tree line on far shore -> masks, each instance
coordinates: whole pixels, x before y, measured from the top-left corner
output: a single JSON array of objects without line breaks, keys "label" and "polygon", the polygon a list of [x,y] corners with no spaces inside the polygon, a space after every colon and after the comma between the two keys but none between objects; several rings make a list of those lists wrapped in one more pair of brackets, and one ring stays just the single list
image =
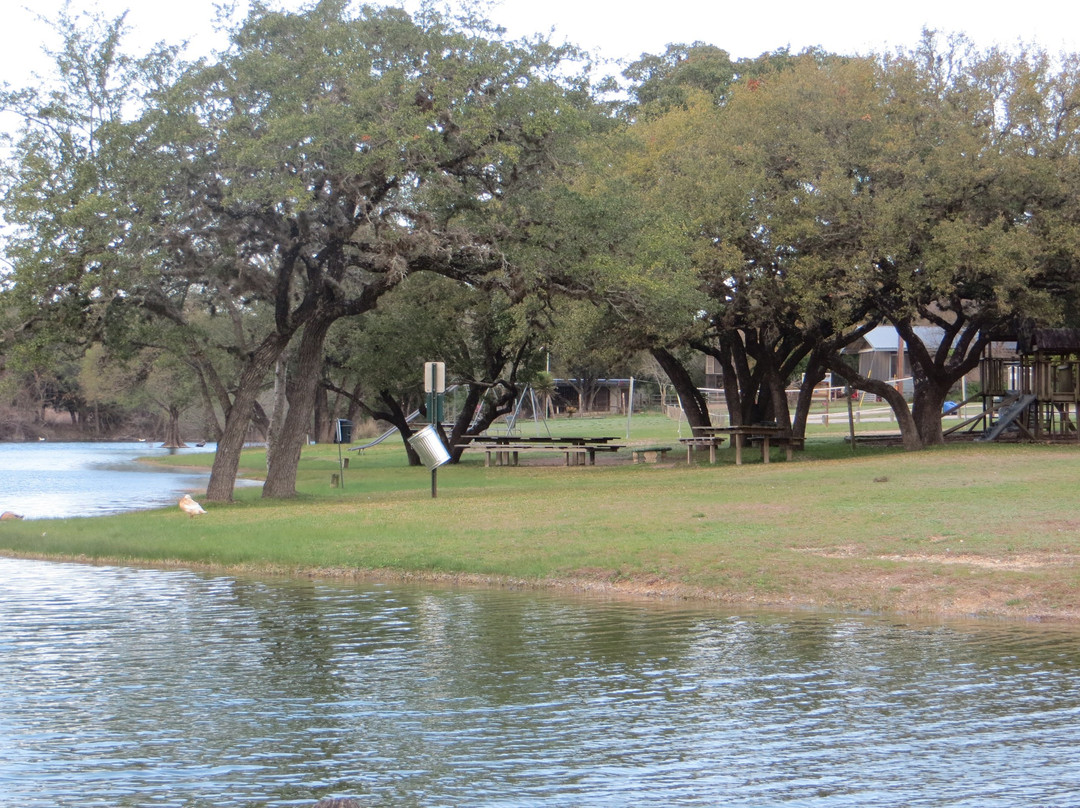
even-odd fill
[{"label": "tree line on far shore", "polygon": [[[963,37],[927,33],[913,49],[866,56],[780,50],[737,61],[719,47],[699,42],[644,55],[617,77],[600,78],[584,53],[539,37],[511,41],[469,5],[456,13],[322,1],[298,12],[260,4],[229,26],[229,46],[214,56],[187,62],[171,43],[136,55],[124,49],[124,19],[60,15],[54,73],[34,87],[4,89],[0,104],[23,121],[4,158],[2,211],[7,227],[0,295],[0,384],[9,403],[30,394],[99,423],[118,407],[160,409],[176,441],[183,412],[201,411],[218,446],[206,496],[230,500],[241,450],[253,422],[268,436],[267,497],[291,497],[301,448],[308,435],[329,436],[334,416],[378,418],[409,432],[408,412],[422,406],[421,363],[441,360],[462,401],[444,437],[451,446],[510,412],[527,386],[549,394],[554,376],[585,380],[658,368],[677,391],[690,425],[709,423],[700,388],[703,356],[717,360],[733,422],[775,421],[801,435],[814,387],[828,373],[889,401],[909,449],[942,442],[941,403],[994,339],[1009,338],[1018,322],[1075,325],[1080,251],[1080,55],[1021,48],[979,50]],[[907,345],[915,392],[910,402],[884,380],[861,376],[841,352],[875,326],[891,323]],[[930,349],[915,331],[938,325],[943,341]],[[784,391],[792,379],[802,383],[794,409]]]}]

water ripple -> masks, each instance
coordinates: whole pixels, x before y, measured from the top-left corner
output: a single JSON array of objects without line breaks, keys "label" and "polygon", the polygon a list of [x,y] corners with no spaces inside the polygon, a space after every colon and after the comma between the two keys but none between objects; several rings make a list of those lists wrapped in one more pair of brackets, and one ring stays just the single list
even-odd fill
[{"label": "water ripple", "polygon": [[727,614],[702,609],[571,600],[526,593],[357,587],[205,577],[187,573],[0,560],[0,804],[25,806],[298,806],[328,795],[359,795],[366,805],[603,806],[983,806],[1080,805],[1080,776],[1071,762],[1080,727],[1080,634],[1071,628],[998,624],[909,624],[892,620],[822,615]]}]

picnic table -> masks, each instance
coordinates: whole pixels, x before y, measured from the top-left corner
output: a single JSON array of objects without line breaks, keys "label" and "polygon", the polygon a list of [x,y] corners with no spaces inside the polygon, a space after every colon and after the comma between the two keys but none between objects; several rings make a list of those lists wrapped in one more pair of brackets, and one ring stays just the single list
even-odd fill
[{"label": "picnic table", "polygon": [[679,438],[679,442],[686,446],[687,450],[687,462],[689,465],[692,461],[692,454],[695,449],[709,449],[709,460],[711,464],[715,464],[716,460],[716,449],[723,444],[725,438],[714,434],[706,434],[702,433],[686,438]]},{"label": "picnic table", "polygon": [[493,457],[497,465],[518,465],[520,453],[534,451],[561,452],[565,455],[565,465],[595,465],[595,456],[597,452],[607,451],[612,452],[624,448],[623,444],[611,443],[618,438],[610,436],[591,437],[581,436],[538,437],[502,436],[476,436],[466,443],[454,445],[465,450],[477,450],[486,452],[485,466],[491,466]]},{"label": "picnic table", "polygon": [[792,452],[796,445],[801,445],[802,439],[783,434],[785,429],[776,425],[758,424],[756,425],[738,425],[723,427],[699,427],[694,430],[700,437],[726,435],[731,436],[735,449],[736,465],[742,465],[742,451],[746,442],[760,443],[762,450],[762,461],[766,464],[770,462],[770,450],[772,443],[786,447],[786,457],[789,462],[792,458]]}]

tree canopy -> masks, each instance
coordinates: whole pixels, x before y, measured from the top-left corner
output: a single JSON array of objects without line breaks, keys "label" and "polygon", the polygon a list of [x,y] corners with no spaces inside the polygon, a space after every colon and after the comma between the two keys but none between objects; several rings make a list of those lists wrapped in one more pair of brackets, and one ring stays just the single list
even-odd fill
[{"label": "tree canopy", "polygon": [[[1076,60],[1055,63],[1042,53],[977,52],[962,38],[943,39],[928,33],[918,50],[875,58],[846,58],[815,52],[758,59],[749,70],[701,70],[723,56],[707,48],[696,65],[692,49],[641,62],[628,75],[639,80],[641,112],[629,122],[618,157],[593,169],[599,179],[581,190],[610,198],[621,183],[634,190],[618,197],[652,216],[633,219],[640,235],[618,242],[634,254],[621,260],[623,272],[606,275],[606,291],[627,287],[627,271],[641,282],[655,272],[657,244],[685,254],[678,278],[694,282],[706,299],[697,314],[705,330],[655,334],[650,347],[674,379],[683,376],[673,350],[684,344],[715,356],[724,370],[729,412],[737,420],[791,420],[783,390],[800,367],[809,386],[829,368],[857,386],[886,396],[896,411],[909,447],[941,441],[940,407],[950,387],[975,366],[983,348],[1000,330],[1024,316],[1055,322],[1072,296],[1076,252],[1055,246],[1071,242],[1072,214],[1061,215],[1074,164]],[[903,397],[883,381],[858,377],[838,352],[856,336],[883,320],[894,324],[910,348],[915,394],[911,411]],[[936,324],[946,337],[932,352],[918,340],[915,325]],[[702,406],[687,417],[707,419]],[[684,309],[681,322],[690,324],[694,313]],[[635,322],[635,334],[650,333]],[[682,391],[685,406],[694,391]]]},{"label": "tree canopy", "polygon": [[[728,409],[736,422],[771,420],[800,432],[813,385],[829,371],[890,401],[910,448],[941,441],[940,407],[952,384],[975,366],[985,346],[1022,317],[1048,324],[1075,323],[1080,309],[1080,56],[974,48],[962,38],[927,34],[918,48],[868,58],[781,50],[738,61],[714,44],[672,45],[627,67],[621,103],[601,103],[575,50],[545,40],[511,41],[470,8],[460,15],[322,0],[297,12],[255,3],[220,54],[187,64],[168,46],[136,59],[123,51],[124,18],[90,24],[63,15],[53,85],[3,92],[2,105],[23,115],[24,126],[5,162],[3,212],[10,229],[3,294],[4,360],[11,369],[42,368],[55,356],[77,368],[80,351],[132,362],[133,380],[155,362],[222,420],[208,497],[229,500],[252,418],[274,424],[265,496],[291,496],[301,447],[327,386],[327,355],[354,405],[403,421],[422,354],[435,351],[419,337],[393,338],[418,320],[443,343],[450,372],[470,389],[469,415],[448,440],[499,412],[538,371],[542,346],[578,377],[631,366],[631,353],[650,353],[676,384],[692,425],[710,419],[688,362],[712,355],[723,369]],[[892,324],[909,347],[915,392],[911,404],[884,380],[861,377],[843,358],[842,348],[880,322]],[[258,404],[276,367],[290,374],[270,416]],[[937,346],[922,343],[918,328],[931,323],[945,336]],[[785,391],[794,379],[803,385],[794,414]]]},{"label": "tree canopy", "polygon": [[[240,450],[262,382],[287,344],[297,336],[300,373],[314,369],[329,327],[336,319],[370,310],[381,296],[414,271],[433,271],[463,282],[506,273],[509,265],[502,242],[511,240],[520,197],[548,181],[575,136],[588,128],[589,93],[564,68],[572,52],[535,42],[527,46],[497,39],[476,20],[450,20],[428,9],[414,19],[403,11],[326,0],[295,14],[258,5],[232,33],[230,49],[214,60],[174,68],[141,99],[138,115],[93,130],[93,143],[104,142],[115,159],[100,168],[92,193],[100,236],[77,230],[86,247],[67,253],[63,271],[84,289],[90,275],[108,276],[110,285],[96,284],[93,294],[113,303],[136,304],[176,324],[187,323],[185,302],[194,294],[210,311],[234,303],[267,310],[266,332],[247,354],[233,391],[208,490],[210,499],[230,499]],[[270,495],[289,495],[316,379],[300,382],[282,438],[289,444],[263,490]],[[53,160],[77,177],[98,149],[31,159],[39,127],[30,117],[22,166]],[[28,246],[57,240],[46,223],[25,223]],[[56,286],[50,303],[72,299]],[[30,176],[19,187],[33,187]]]}]

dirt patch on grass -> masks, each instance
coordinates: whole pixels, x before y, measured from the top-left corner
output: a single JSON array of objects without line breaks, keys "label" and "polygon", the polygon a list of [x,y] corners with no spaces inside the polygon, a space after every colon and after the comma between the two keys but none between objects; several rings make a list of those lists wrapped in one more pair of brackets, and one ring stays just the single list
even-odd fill
[{"label": "dirt patch on grass", "polygon": [[883,560],[906,562],[949,564],[960,564],[991,569],[1020,571],[1033,569],[1076,566],[1079,557],[1073,555],[1054,553],[1039,553],[1017,554],[1004,557],[988,557],[979,555],[959,553],[947,553],[945,554],[928,554],[882,555],[876,557]]},{"label": "dirt patch on grass", "polygon": [[840,545],[828,548],[792,548],[793,550],[824,558],[867,558],[904,563],[969,565],[986,569],[1023,571],[1027,570],[1072,567],[1076,567],[1080,561],[1080,555],[1071,553],[1033,552],[991,556],[947,550],[941,553],[918,553],[867,555],[856,545]]},{"label": "dirt patch on grass", "polygon": [[993,555],[950,551],[876,554],[852,543],[825,548],[792,548],[797,552],[822,558],[844,560],[836,568],[817,572],[814,580],[803,583],[815,602],[879,611],[949,616],[991,616],[1035,620],[1080,621],[1080,606],[1074,598],[1076,573],[1080,565],[1080,554],[1061,552],[1030,552]]}]

